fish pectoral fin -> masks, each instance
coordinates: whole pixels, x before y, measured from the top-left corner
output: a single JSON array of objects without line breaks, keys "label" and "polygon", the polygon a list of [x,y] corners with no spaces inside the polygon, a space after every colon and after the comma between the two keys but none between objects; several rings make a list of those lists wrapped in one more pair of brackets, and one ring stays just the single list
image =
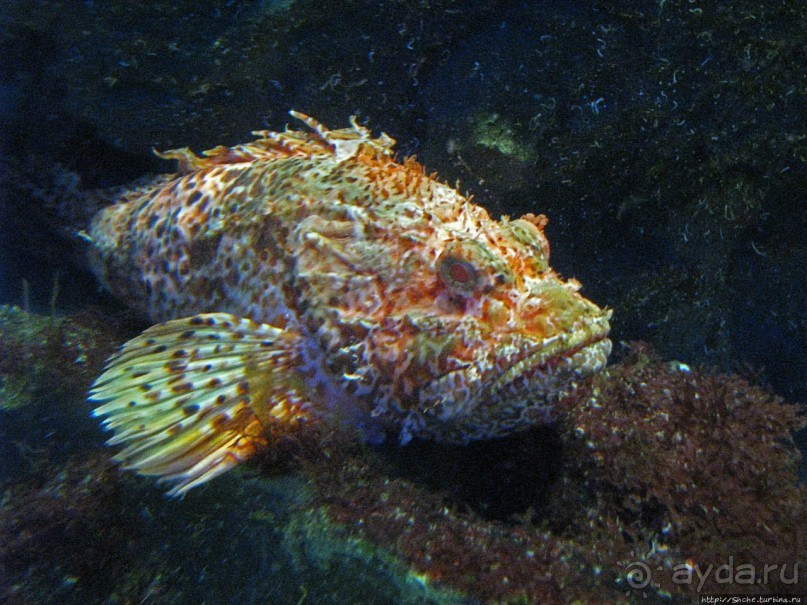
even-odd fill
[{"label": "fish pectoral fin", "polygon": [[298,426],[312,416],[298,370],[299,336],[284,329],[223,313],[208,313],[155,325],[127,343],[108,362],[104,372],[91,387],[89,399],[100,404],[92,414],[104,418],[103,425],[115,433],[107,444],[124,446],[115,458],[125,467],[141,474],[161,476],[161,481],[173,482],[169,495],[178,496],[235,466],[272,441],[273,436]]}]

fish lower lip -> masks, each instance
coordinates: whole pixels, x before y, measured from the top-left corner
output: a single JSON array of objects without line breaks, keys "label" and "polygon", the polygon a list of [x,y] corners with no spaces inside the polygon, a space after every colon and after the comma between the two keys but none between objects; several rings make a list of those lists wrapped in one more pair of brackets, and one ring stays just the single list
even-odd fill
[{"label": "fish lower lip", "polygon": [[[565,371],[575,371],[581,376],[590,374],[597,371],[603,367],[611,348],[611,344],[607,337],[609,329],[607,318],[602,322],[598,322],[571,335],[543,344],[532,353],[515,362],[484,389],[487,396],[495,396],[518,382],[530,383],[540,375],[544,379]],[[463,405],[444,406],[447,392],[455,392],[455,383],[451,381],[459,377],[468,385],[475,384],[480,377],[476,367],[471,363],[464,367],[450,371],[428,385],[419,392],[419,405],[434,414],[439,408],[442,421],[455,416],[463,409]],[[483,393],[472,389],[467,395],[470,400],[475,399]]]},{"label": "fish lower lip", "polygon": [[599,370],[604,365],[611,348],[611,344],[608,338],[608,326],[594,325],[575,334],[570,338],[557,340],[514,363],[498,377],[492,388],[494,392],[534,373],[551,374],[563,364],[567,370],[577,371],[580,375],[587,375]]}]

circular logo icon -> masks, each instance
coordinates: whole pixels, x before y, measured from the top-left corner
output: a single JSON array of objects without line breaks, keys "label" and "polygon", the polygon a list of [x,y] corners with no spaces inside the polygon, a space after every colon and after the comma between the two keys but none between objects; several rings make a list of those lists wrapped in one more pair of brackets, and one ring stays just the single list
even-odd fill
[{"label": "circular logo icon", "polygon": [[625,575],[627,583],[631,588],[638,589],[642,589],[648,586],[651,581],[651,570],[645,563],[639,562],[630,562],[625,569]]}]

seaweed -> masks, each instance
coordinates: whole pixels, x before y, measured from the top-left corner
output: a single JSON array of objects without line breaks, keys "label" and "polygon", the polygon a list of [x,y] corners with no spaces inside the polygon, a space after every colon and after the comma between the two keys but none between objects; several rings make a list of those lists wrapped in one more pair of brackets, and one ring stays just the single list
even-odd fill
[{"label": "seaweed", "polygon": [[[565,418],[555,427],[560,447],[550,455],[560,462],[545,473],[543,490],[536,491],[533,482],[510,485],[511,493],[493,492],[500,498],[518,498],[522,491],[535,494],[532,504],[507,520],[487,518],[452,496],[452,483],[443,476],[442,491],[430,491],[411,479],[388,475],[389,461],[373,466],[372,457],[340,456],[337,464],[321,464],[307,470],[315,475],[318,499],[333,518],[397,552],[428,579],[493,603],[540,602],[621,602],[650,593],[687,602],[701,592],[757,594],[798,593],[806,581],[798,576],[798,566],[803,559],[807,493],[795,475],[800,455],[791,435],[805,423],[797,408],[739,376],[698,371],[676,362],[664,363],[643,343],[632,343],[623,362],[611,367],[564,402]],[[480,455],[477,468],[466,468],[466,474],[482,473],[493,464],[504,466],[502,443],[487,444],[488,463]],[[425,468],[456,463],[445,459],[455,453],[437,448],[420,462]],[[540,463],[522,452],[509,461],[511,466]],[[753,584],[747,582],[750,569],[756,574]]]},{"label": "seaweed", "polygon": [[[9,450],[0,517],[0,594],[12,602],[141,602],[220,601],[233,591],[233,573],[240,577],[238,595],[245,602],[307,598],[326,604],[367,596],[371,602],[613,603],[642,601],[648,595],[686,604],[701,593],[786,594],[805,590],[797,566],[804,558],[807,494],[796,476],[800,456],[792,436],[805,422],[798,408],[743,378],[664,361],[645,343],[626,344],[622,358],[559,403],[559,422],[506,438],[459,447],[427,443],[365,445],[350,432],[323,425],[291,435],[252,464],[195,491],[181,502],[163,499],[151,480],[122,473],[112,465],[82,394],[127,327],[87,312],[63,318],[43,318],[6,308],[2,328],[7,353],[0,367],[6,405],[0,409],[3,447]],[[12,390],[15,375],[26,388]],[[75,360],[91,349],[84,363]]]}]

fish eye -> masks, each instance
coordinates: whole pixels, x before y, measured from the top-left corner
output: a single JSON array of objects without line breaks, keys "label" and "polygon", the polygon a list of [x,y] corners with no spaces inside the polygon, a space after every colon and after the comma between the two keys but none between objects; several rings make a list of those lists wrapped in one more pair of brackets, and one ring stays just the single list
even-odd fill
[{"label": "fish eye", "polygon": [[438,259],[437,264],[438,276],[451,293],[465,297],[489,291],[496,286],[512,281],[512,276],[508,266],[481,242],[473,240],[463,240],[449,243]]},{"label": "fish eye", "polygon": [[474,291],[480,280],[479,272],[475,266],[467,260],[455,256],[445,255],[440,260],[438,266],[439,274],[445,284],[452,292],[460,294],[469,294]]}]

